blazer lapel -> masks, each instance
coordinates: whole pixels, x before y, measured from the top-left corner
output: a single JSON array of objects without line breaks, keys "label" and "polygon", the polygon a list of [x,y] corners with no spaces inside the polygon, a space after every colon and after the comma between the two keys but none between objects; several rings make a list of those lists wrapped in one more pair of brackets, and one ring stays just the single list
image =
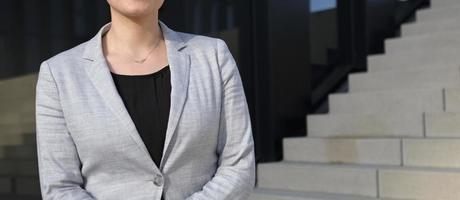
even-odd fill
[{"label": "blazer lapel", "polygon": [[170,143],[177,126],[183,109],[187,94],[187,90],[189,82],[190,64],[190,55],[181,51],[186,45],[182,38],[173,30],[168,27],[161,21],[159,22],[166,44],[167,54],[171,75],[171,104],[165,140],[164,148],[160,166],[157,166],[151,158],[146,146],[143,142],[128,111],[125,106],[121,97],[118,92],[110,73],[110,69],[103,54],[102,43],[102,37],[109,29],[112,23],[105,24],[93,38],[89,40],[83,52],[83,58],[92,62],[84,67],[90,79],[100,94],[103,100],[114,113],[122,125],[126,130],[126,132],[140,147],[149,159],[150,164],[154,167],[156,171],[161,171],[170,152]]}]

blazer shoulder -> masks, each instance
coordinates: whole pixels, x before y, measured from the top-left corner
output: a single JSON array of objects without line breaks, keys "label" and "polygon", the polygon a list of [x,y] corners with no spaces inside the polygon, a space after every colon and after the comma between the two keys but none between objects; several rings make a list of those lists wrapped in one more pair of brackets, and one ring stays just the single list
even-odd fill
[{"label": "blazer shoulder", "polygon": [[50,66],[61,65],[67,63],[72,63],[78,61],[78,59],[80,59],[86,45],[89,41],[85,41],[77,45],[65,50],[58,53],[48,58],[41,62],[45,62]]},{"label": "blazer shoulder", "polygon": [[191,47],[194,50],[198,50],[207,52],[211,51],[216,52],[219,47],[219,45],[226,44],[224,40],[221,39],[216,37],[197,34],[184,32],[177,32],[187,44],[187,46]]}]

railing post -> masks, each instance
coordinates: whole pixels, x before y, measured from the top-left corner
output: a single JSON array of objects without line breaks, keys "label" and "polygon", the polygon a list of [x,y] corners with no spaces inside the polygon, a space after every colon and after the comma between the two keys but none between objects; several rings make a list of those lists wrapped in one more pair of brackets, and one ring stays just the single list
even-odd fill
[{"label": "railing post", "polygon": [[351,65],[353,70],[359,71],[360,70],[365,70],[367,65],[366,57],[367,53],[366,49],[367,43],[366,9],[366,5],[367,0],[337,0],[338,38],[338,44],[340,55],[341,55],[342,65]]}]

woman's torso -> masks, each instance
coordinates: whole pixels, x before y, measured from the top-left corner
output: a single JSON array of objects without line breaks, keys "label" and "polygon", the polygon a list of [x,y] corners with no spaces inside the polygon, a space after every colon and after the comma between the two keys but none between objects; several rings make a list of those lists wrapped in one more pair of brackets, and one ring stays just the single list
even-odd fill
[{"label": "woman's torso", "polygon": [[[217,149],[222,143],[219,139],[219,122],[221,115],[223,88],[222,74],[229,74],[231,69],[220,69],[216,54],[215,39],[200,37],[192,38],[193,35],[181,34],[181,39],[170,31],[171,37],[168,41],[171,88],[170,114],[165,138],[163,163],[160,167],[152,160],[149,154],[142,146],[143,141],[136,134],[135,124],[129,122],[130,116],[112,81],[112,77],[101,53],[99,43],[100,33],[87,43],[78,46],[47,61],[53,73],[59,92],[60,102],[66,122],[66,127],[72,137],[81,163],[81,174],[85,181],[84,188],[98,199],[134,199],[138,196],[159,196],[162,190],[169,199],[183,199],[195,191],[199,191],[214,175],[217,169],[218,158]],[[157,185],[156,181],[161,174],[164,182]],[[133,189],[139,192],[133,196]],[[179,41],[188,41],[186,45]]]}]

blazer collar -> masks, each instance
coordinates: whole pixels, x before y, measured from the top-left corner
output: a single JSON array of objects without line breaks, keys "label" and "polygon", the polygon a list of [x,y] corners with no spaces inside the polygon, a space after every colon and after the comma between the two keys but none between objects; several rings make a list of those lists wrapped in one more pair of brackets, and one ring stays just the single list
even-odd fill
[{"label": "blazer collar", "polygon": [[89,40],[84,48],[82,58],[91,61],[84,67],[89,78],[99,93],[105,103],[113,112],[120,121],[120,123],[125,129],[124,133],[128,134],[136,142],[143,152],[149,163],[157,173],[161,171],[171,151],[171,140],[175,140],[174,134],[185,103],[189,81],[190,65],[190,57],[187,53],[180,51],[187,46],[183,39],[178,33],[167,26],[161,20],[159,23],[165,40],[167,52],[167,56],[170,68],[171,76],[171,104],[169,115],[164,148],[160,166],[156,166],[140,136],[135,125],[126,108],[121,97],[118,92],[110,72],[111,72],[103,53],[102,44],[102,36],[110,29],[111,22],[104,25],[93,38]]},{"label": "blazer collar", "polygon": [[[104,60],[105,58],[103,54],[102,47],[102,37],[110,28],[112,23],[110,22],[102,26],[94,37],[89,40],[83,52],[82,57],[91,61],[98,60]],[[180,50],[186,46],[186,44],[181,36],[174,30],[170,28],[163,22],[159,19],[159,24],[161,28],[167,47],[172,50]]]}]

